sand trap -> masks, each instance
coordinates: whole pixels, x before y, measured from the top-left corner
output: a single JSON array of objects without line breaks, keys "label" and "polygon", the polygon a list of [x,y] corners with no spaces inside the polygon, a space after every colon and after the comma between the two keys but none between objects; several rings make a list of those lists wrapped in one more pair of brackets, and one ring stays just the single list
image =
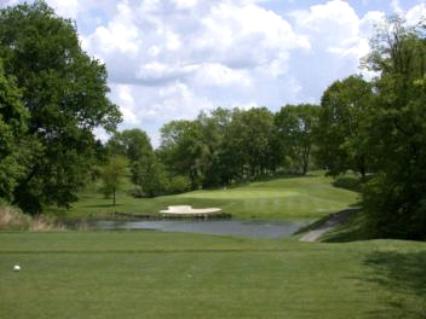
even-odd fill
[{"label": "sand trap", "polygon": [[222,212],[222,209],[218,208],[209,208],[195,209],[188,205],[181,205],[177,206],[168,206],[168,210],[160,210],[160,214],[169,215],[173,215],[192,216],[190,215],[196,216],[203,215],[216,214]]}]

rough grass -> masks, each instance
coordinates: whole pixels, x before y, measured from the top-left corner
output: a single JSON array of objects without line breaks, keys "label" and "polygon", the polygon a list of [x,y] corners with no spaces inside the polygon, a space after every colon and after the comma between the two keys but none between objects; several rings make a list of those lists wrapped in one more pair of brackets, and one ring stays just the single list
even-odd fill
[{"label": "rough grass", "polygon": [[24,214],[18,209],[14,207],[6,205],[2,205],[0,208],[0,230],[26,230],[37,231],[58,230],[62,228],[61,226],[57,225],[51,217],[41,216],[32,217],[28,215]]},{"label": "rough grass", "polygon": [[338,211],[356,203],[359,196],[356,192],[334,187],[331,178],[325,176],[320,172],[304,177],[282,178],[264,182],[258,182],[239,187],[217,190],[203,190],[170,196],[164,196],[151,199],[137,199],[128,195],[129,185],[118,196],[118,204],[115,208],[111,204],[111,199],[106,199],[98,192],[96,192],[97,186],[92,186],[80,195],[80,201],[74,204],[72,210],[66,211],[51,208],[50,213],[63,214],[71,218],[98,217],[111,215],[115,211],[136,214],[157,214],[159,210],[171,205],[178,205],[187,204],[197,208],[206,207],[218,207],[238,218],[275,219],[304,218],[318,218],[333,212]]},{"label": "rough grass", "polygon": [[[426,314],[426,275],[423,268],[426,263],[426,244],[400,241],[371,241],[342,244],[305,244],[292,241],[240,239],[225,237],[149,232],[64,232],[60,233],[0,233],[0,318],[220,318],[424,318]],[[20,264],[23,270],[18,273],[12,271],[13,264]]]}]

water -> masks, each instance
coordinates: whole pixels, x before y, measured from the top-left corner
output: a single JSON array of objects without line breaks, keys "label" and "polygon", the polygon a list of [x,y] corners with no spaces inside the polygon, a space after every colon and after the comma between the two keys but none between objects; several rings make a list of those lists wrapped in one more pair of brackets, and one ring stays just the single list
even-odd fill
[{"label": "water", "polygon": [[145,220],[141,221],[111,221],[103,220],[89,223],[91,228],[103,230],[133,230],[137,229],[144,230],[154,230],[166,232],[178,232],[195,233],[217,235],[226,235],[242,237],[263,238],[274,238],[289,237],[300,228],[306,225],[310,222],[305,220],[299,221],[253,221],[231,220],[225,220],[199,221],[193,220],[177,221],[171,220],[149,221]]}]

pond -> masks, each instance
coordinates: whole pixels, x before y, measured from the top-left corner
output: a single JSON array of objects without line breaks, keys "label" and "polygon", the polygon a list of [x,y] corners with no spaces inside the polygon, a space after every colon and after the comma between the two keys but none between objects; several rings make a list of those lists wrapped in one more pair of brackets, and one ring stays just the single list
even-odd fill
[{"label": "pond", "polygon": [[313,221],[309,220],[273,221],[254,221],[232,220],[214,220],[208,221],[186,220],[161,220],[157,221],[143,220],[121,221],[101,220],[99,221],[91,221],[88,226],[93,229],[104,230],[153,230],[167,232],[178,232],[195,233],[217,235],[223,235],[258,238],[274,238],[289,237],[302,227]]}]

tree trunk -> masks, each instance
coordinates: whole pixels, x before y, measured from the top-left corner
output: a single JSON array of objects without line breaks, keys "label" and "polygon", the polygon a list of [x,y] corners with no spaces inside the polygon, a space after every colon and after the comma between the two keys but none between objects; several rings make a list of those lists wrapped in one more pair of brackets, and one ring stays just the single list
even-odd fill
[{"label": "tree trunk", "polygon": [[113,205],[115,208],[116,204],[116,190],[114,187],[113,192]]}]

